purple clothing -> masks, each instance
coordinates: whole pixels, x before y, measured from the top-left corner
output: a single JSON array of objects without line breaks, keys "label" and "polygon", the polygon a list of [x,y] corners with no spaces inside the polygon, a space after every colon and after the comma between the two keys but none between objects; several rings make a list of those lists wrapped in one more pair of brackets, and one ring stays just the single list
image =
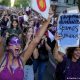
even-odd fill
[{"label": "purple clothing", "polygon": [[79,60],[76,62],[72,62],[72,60],[71,60],[66,57],[65,57],[63,61],[64,62],[62,62],[57,65],[56,72],[56,80],[80,80],[80,60]]},{"label": "purple clothing", "polygon": [[23,80],[24,76],[24,72],[22,68],[21,67],[19,59],[18,60],[19,67],[15,69],[14,74],[13,72],[11,68],[10,67],[11,71],[8,69],[8,55],[7,57],[6,60],[7,58],[6,64],[4,68],[0,73],[0,80]]},{"label": "purple clothing", "polygon": [[68,67],[67,72],[65,76],[66,79],[71,80],[72,79],[73,80],[77,79],[75,80],[80,80],[80,62],[73,62],[71,61],[69,68]]}]

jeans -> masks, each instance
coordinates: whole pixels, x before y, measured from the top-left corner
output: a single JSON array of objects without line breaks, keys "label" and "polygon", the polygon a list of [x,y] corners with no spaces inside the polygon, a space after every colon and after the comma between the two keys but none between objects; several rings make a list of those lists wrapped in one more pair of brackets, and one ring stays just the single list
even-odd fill
[{"label": "jeans", "polygon": [[25,65],[24,68],[24,80],[34,80],[34,76],[33,65]]},{"label": "jeans", "polygon": [[38,70],[38,80],[43,80],[44,73],[46,68],[46,62],[40,62],[36,60],[33,61],[33,65],[34,73],[36,73],[37,72],[37,68]]}]

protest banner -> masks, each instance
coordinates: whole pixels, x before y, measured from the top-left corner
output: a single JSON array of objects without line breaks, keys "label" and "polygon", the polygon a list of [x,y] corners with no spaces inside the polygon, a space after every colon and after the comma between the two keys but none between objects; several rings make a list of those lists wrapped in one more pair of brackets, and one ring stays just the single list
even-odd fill
[{"label": "protest banner", "polygon": [[31,8],[36,11],[46,19],[47,19],[49,14],[48,15],[50,6],[50,0],[31,0]]},{"label": "protest banner", "polygon": [[59,17],[58,23],[58,27],[57,30],[59,34],[60,34],[62,38],[58,41],[59,46],[66,47],[79,46],[79,41],[80,29],[80,25],[79,27],[80,21],[80,14],[70,14],[66,13],[68,14],[61,14]]}]

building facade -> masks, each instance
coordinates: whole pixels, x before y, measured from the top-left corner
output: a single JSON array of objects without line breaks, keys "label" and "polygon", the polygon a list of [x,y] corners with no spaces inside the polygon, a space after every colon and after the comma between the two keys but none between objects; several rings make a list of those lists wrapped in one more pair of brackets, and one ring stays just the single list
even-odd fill
[{"label": "building facade", "polygon": [[64,11],[68,8],[73,7],[71,6],[76,6],[77,5],[77,1],[79,0],[51,0],[51,4],[56,6],[57,7],[57,11],[55,12],[59,13]]}]

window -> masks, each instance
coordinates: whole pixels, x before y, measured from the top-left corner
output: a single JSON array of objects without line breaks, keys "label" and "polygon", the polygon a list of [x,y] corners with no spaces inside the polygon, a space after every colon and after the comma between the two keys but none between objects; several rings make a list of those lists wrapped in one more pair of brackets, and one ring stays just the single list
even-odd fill
[{"label": "window", "polygon": [[68,4],[76,4],[76,0],[66,0],[65,2]]}]

